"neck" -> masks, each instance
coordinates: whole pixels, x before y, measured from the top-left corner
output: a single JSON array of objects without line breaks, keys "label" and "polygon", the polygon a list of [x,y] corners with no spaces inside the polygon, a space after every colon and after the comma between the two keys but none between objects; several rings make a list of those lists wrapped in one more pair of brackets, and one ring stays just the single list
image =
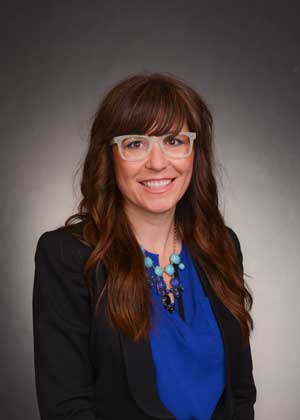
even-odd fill
[{"label": "neck", "polygon": [[[147,251],[162,255],[167,251],[169,253],[173,252],[174,224],[175,208],[163,213],[153,213],[141,211],[141,209],[131,206],[129,209],[128,205],[125,209],[126,214],[133,228],[137,240]],[[176,249],[178,252],[178,239],[176,245]]]}]

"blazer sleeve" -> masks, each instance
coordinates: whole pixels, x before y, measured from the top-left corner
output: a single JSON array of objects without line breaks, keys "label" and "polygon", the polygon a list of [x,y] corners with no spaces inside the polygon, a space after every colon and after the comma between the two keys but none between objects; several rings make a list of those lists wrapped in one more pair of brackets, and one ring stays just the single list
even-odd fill
[{"label": "blazer sleeve", "polygon": [[41,420],[61,420],[65,419],[80,420],[100,420],[94,414],[94,373],[89,350],[90,316],[89,293],[83,279],[83,270],[84,260],[81,250],[82,244],[69,233],[56,229],[42,234],[38,241],[35,254],[35,270],[32,302],[33,316],[34,353],[35,378],[38,404]]},{"label": "blazer sleeve", "polygon": [[[237,376],[238,379],[234,382],[232,391],[235,403],[235,420],[254,420],[255,413],[254,412],[254,406],[256,399],[257,392],[253,376],[253,367],[251,349],[250,342],[243,350],[241,355],[240,368],[239,374]],[[244,273],[243,260],[243,255],[238,237],[234,231],[229,228],[230,232],[235,244],[242,270]]]}]

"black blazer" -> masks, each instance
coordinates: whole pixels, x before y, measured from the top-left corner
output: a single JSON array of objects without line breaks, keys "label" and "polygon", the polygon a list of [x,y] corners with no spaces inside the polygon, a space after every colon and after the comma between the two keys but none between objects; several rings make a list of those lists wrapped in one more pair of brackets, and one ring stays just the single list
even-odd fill
[{"label": "black blazer", "polygon": [[[104,313],[105,300],[103,300],[98,314],[94,316],[92,300],[83,279],[83,266],[91,251],[71,234],[62,229],[56,229],[42,234],[38,241],[35,256],[35,271],[33,293],[33,321],[35,374],[38,405],[42,420],[113,420],[128,419],[132,420],[175,419],[160,400],[155,382],[155,374],[149,341],[136,344],[107,324]],[[252,373],[252,360],[250,346],[242,349],[241,332],[238,322],[216,296],[212,289],[202,268],[196,265],[199,274],[222,333],[226,363],[226,386],[212,417],[213,420],[254,420],[254,404],[256,400],[256,390]],[[101,288],[106,274],[104,266],[100,264],[93,274],[93,285],[98,293]],[[239,241],[234,231],[228,228],[236,245],[242,265],[242,256]],[[76,229],[82,229],[82,222],[76,225]]]}]

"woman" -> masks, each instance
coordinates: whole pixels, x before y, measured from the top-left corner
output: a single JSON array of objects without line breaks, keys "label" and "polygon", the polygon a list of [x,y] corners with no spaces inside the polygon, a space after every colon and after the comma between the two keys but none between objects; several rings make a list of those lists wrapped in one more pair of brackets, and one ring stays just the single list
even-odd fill
[{"label": "woman", "polygon": [[132,420],[155,419],[203,420],[210,419],[253,419],[256,390],[252,373],[252,362],[249,338],[253,323],[251,316],[252,297],[244,282],[242,255],[238,238],[232,229],[226,226],[218,208],[217,184],[214,175],[212,140],[212,117],[204,102],[195,90],[179,79],[167,74],[136,74],[122,81],[109,91],[100,105],[92,125],[89,148],[84,162],[81,188],[83,197],[77,214],[70,217],[63,227],[43,233],[39,239],[36,251],[33,302],[34,343],[37,396],[42,419],[102,420],[127,418]]}]

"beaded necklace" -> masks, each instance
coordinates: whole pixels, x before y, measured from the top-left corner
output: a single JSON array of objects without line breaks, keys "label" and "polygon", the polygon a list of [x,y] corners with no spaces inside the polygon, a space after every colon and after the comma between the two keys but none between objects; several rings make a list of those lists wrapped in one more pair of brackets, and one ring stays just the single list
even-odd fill
[{"label": "beaded necklace", "polygon": [[[147,281],[150,287],[156,289],[156,293],[161,295],[161,300],[163,305],[165,309],[172,313],[175,309],[175,299],[178,299],[181,295],[184,289],[180,281],[178,274],[178,270],[184,270],[185,266],[181,261],[181,258],[179,254],[175,252],[176,248],[177,232],[176,226],[174,223],[173,248],[173,253],[169,256],[170,263],[163,268],[160,266],[155,264],[153,260],[150,256],[145,255],[145,250],[142,245],[141,248],[145,256],[144,262],[146,269]],[[167,274],[172,277],[170,281],[171,287],[168,289],[165,281],[163,277],[163,271]],[[171,302],[169,294],[172,293],[174,297],[174,302]]]}]

